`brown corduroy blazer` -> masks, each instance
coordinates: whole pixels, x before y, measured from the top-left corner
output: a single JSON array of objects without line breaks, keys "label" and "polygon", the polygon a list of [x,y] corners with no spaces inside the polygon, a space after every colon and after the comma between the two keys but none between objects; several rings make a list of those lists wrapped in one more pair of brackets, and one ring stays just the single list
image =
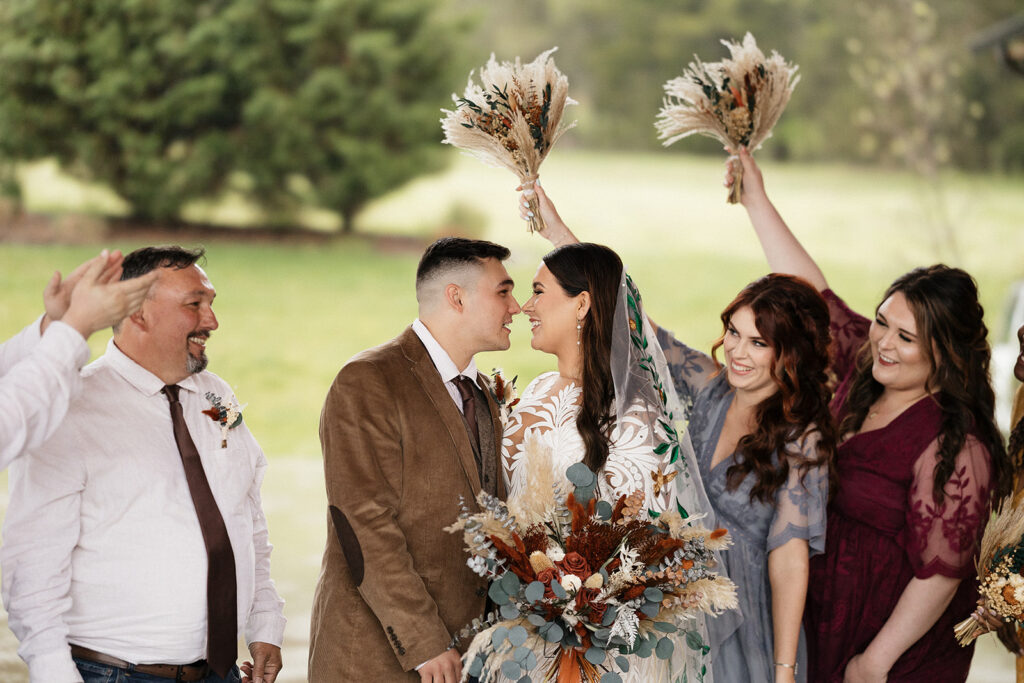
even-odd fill
[{"label": "brown corduroy blazer", "polygon": [[[341,369],[329,391],[322,411],[320,429],[328,500],[327,541],[312,610],[308,679],[314,683],[419,681],[415,667],[444,652],[453,634],[484,612],[487,583],[467,567],[462,535],[442,531],[457,519],[460,494],[473,510],[481,484],[472,444],[465,423],[421,341],[410,327],[394,340],[356,355]],[[488,390],[483,392],[487,405],[477,413],[492,419],[479,429],[486,457],[499,458],[501,435],[498,408]],[[498,466],[498,495],[505,496]],[[488,387],[488,380],[480,375],[480,385]]]}]

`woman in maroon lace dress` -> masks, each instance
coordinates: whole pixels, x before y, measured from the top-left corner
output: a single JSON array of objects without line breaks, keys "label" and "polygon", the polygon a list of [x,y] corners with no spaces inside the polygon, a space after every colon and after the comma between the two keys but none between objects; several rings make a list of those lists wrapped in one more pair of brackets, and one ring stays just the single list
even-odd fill
[{"label": "woman in maroon lace dress", "polygon": [[949,682],[966,680],[973,650],[956,645],[953,625],[973,612],[976,595],[974,559],[993,495],[1009,489],[1009,467],[993,413],[994,398],[988,375],[990,352],[975,283],[965,271],[940,265],[916,269],[897,279],[885,293],[872,321],[853,312],[829,288],[821,271],[791,233],[766,196],[758,167],[744,150],[739,159],[744,168],[744,203],[772,270],[801,276],[820,288],[830,305],[838,386],[833,405],[843,435],[836,462],[840,491],[828,508],[825,553],[813,559],[805,622],[810,660],[809,680],[825,682]]}]

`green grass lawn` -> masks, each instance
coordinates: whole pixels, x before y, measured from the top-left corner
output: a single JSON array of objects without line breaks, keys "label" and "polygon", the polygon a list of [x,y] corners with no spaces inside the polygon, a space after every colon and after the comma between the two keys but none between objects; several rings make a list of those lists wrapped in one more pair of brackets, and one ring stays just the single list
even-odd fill
[{"label": "green grass lawn", "polygon": [[[254,243],[242,231],[236,241],[209,241],[207,270],[219,293],[215,307],[221,326],[209,343],[210,368],[234,386],[250,426],[273,461],[266,486],[277,579],[289,610],[287,680],[302,680],[309,607],[325,532],[317,428],[322,399],[337,369],[354,353],[395,336],[416,314],[412,280],[419,253],[376,249],[366,240],[340,239],[325,245]],[[579,238],[608,244],[620,253],[640,287],[653,318],[696,347],[708,348],[720,330],[719,313],[743,285],[767,270],[742,207],[726,205],[721,160],[686,157],[673,152],[638,155],[597,153],[560,149],[546,162],[542,182]],[[869,311],[891,279],[912,267],[941,260],[966,268],[978,279],[990,326],[1001,332],[1000,310],[1008,284],[1024,275],[1024,196],[1020,178],[953,176],[946,179],[946,198],[957,227],[958,255],[937,255],[924,217],[929,204],[913,178],[899,173],[869,169],[765,163],[766,184],[781,213],[818,261],[835,289],[860,311]],[[514,252],[509,265],[520,301],[526,298],[533,273],[548,243],[527,233],[516,208],[515,178],[459,155],[449,171],[422,179],[370,206],[360,219],[359,230],[369,234],[440,235],[453,206],[481,214],[484,225],[478,235],[507,244]],[[142,245],[126,242],[73,247],[0,244],[0,338],[9,337],[41,312],[41,290],[53,269],[66,272],[104,246],[128,250]],[[66,183],[44,165],[28,171],[31,183],[26,196],[30,210],[108,210],[116,202],[101,191]],[[527,321],[520,317],[514,325],[511,352],[478,356],[478,365],[487,371],[496,364],[525,381],[554,366],[553,359],[530,349]],[[991,656],[977,657],[975,682],[1006,680],[1010,659],[986,645]],[[95,356],[101,353],[107,338],[97,334],[91,344]],[[0,638],[0,654],[14,652],[9,636]],[[0,660],[0,679],[12,679]]]}]

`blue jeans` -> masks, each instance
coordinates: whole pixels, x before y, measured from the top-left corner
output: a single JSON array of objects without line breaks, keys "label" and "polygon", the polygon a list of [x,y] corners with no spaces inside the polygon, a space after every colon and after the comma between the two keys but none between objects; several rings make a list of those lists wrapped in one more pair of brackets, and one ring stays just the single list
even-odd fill
[{"label": "blue jeans", "polygon": [[[168,683],[175,679],[154,676],[81,659],[73,658],[85,683]],[[212,673],[207,677],[201,679],[199,683],[240,683],[241,679],[239,670],[234,666],[226,678],[222,678]]]}]

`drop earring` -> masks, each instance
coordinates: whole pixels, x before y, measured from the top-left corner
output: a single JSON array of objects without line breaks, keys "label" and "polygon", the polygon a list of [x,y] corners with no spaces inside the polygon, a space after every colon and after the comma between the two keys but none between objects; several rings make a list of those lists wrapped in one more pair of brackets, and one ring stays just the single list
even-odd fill
[{"label": "drop earring", "polygon": [[577,331],[577,346],[581,345],[581,332],[582,328],[581,323],[581,319],[578,319],[576,327]]}]

